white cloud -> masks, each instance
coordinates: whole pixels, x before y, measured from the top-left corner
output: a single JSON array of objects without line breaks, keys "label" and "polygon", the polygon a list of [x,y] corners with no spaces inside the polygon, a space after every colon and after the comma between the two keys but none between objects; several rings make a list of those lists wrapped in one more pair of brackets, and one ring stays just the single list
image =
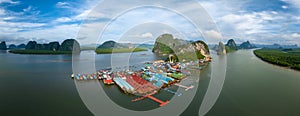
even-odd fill
[{"label": "white cloud", "polygon": [[298,33],[295,33],[291,34],[292,39],[293,38],[296,38],[300,39],[300,34]]},{"label": "white cloud", "polygon": [[153,38],[153,34],[148,32],[149,33],[145,33],[140,36],[142,38]]},{"label": "white cloud", "polygon": [[137,34],[139,35],[134,35],[128,36],[131,38],[144,39],[153,39],[154,37],[152,33],[148,32],[147,33]]},{"label": "white cloud", "polygon": [[100,11],[96,12],[92,12],[92,9],[86,9],[88,10],[84,10],[79,14],[73,17],[73,19],[78,20],[96,20],[102,18],[110,18],[108,15],[104,14],[101,12]]},{"label": "white cloud", "polygon": [[19,4],[21,2],[17,1],[7,0],[0,0],[0,4],[3,3],[15,4]]},{"label": "white cloud", "polygon": [[[203,25],[199,24],[204,35],[210,38],[218,39],[222,39],[221,32],[225,40],[226,39],[231,38],[240,38],[240,41],[250,40],[258,43],[261,42],[267,42],[264,40],[277,41],[274,39],[280,40],[284,42],[285,38],[293,38],[299,42],[299,33],[285,34],[285,37],[279,34],[272,34],[273,32],[278,33],[280,32],[276,28],[281,28],[291,22],[299,24],[300,15],[290,16],[280,11],[271,11],[267,10],[263,11],[250,11],[245,9],[245,7],[249,1],[231,0],[210,1],[200,0],[200,2],[216,22],[219,28],[217,29],[209,24],[204,23]],[[51,22],[53,28],[48,29],[34,30],[23,32],[19,35],[18,31],[27,28],[38,28],[44,26],[44,24],[36,23],[26,23],[22,22],[18,23],[10,23],[1,20],[8,20],[15,17],[1,17],[0,20],[0,34],[10,33],[11,34],[15,33],[15,36],[22,37],[27,37],[47,38],[51,40],[51,35],[56,36],[52,38],[66,39],[67,36],[74,37],[77,33],[75,29],[79,29],[79,25],[68,25],[64,22],[72,22],[76,23],[80,21],[87,20],[88,23],[86,23],[80,27],[83,31],[79,34],[78,38],[82,38],[82,41],[89,43],[91,38],[95,42],[99,37],[100,32],[97,28],[105,26],[109,19],[113,18],[112,14],[119,13],[123,11],[133,4],[138,4],[139,6],[141,2],[123,1],[117,3],[113,2],[108,2],[100,7],[94,7],[101,1],[97,0],[88,0],[74,8],[75,4],[71,2],[57,2],[56,7],[59,8],[65,8],[74,16],[62,17],[57,18]],[[201,39],[201,34],[193,29],[194,28],[186,19],[166,11],[167,10],[143,9],[139,9],[125,13],[110,25],[108,25],[107,32],[105,38],[108,39],[117,39],[129,30],[135,26],[141,25],[145,23],[154,22],[158,22],[161,24],[150,28],[139,28],[139,30],[129,36],[123,37],[148,38],[154,38],[163,33],[168,32],[181,38],[194,39]],[[158,4],[168,3],[169,6],[179,7],[180,11],[186,12],[188,14],[196,14],[195,12],[199,13],[199,11],[195,11],[197,4],[190,4],[190,1],[179,1],[186,5],[180,6],[175,6],[182,3],[174,3],[167,1],[162,1]],[[295,6],[300,6],[300,0],[282,0]],[[160,26],[165,24],[176,31],[170,31]],[[35,7],[29,7],[23,10],[26,11],[32,12]],[[0,16],[5,14],[5,10],[0,8]],[[109,8],[105,6],[114,5],[116,4],[122,4],[115,7]],[[10,0],[0,0],[0,3],[7,2],[15,2]],[[284,10],[292,6],[291,5],[281,6]],[[199,15],[193,15],[193,17],[202,17]],[[153,2],[145,1],[150,4]],[[217,30],[221,31],[220,34]],[[63,30],[58,28],[63,28]]]},{"label": "white cloud", "polygon": [[44,39],[50,41],[60,41],[60,42],[66,39],[73,38],[75,38],[79,29],[79,25],[77,24],[73,24],[71,25],[62,25],[56,26],[52,28],[42,29],[33,30],[31,31],[19,32],[18,37],[35,38],[40,39]]},{"label": "white cloud", "polygon": [[300,10],[300,0],[281,0],[288,3],[292,5]]},{"label": "white cloud", "polygon": [[283,9],[287,9],[289,7],[287,6],[282,6]]},{"label": "white cloud", "polygon": [[71,8],[71,4],[67,2],[57,2],[56,7],[59,8]]},{"label": "white cloud", "polygon": [[27,8],[23,9],[24,12],[28,12],[32,10],[32,6],[28,6]]},{"label": "white cloud", "polygon": [[285,34],[281,35],[282,37],[286,42],[286,43],[291,44],[296,44],[300,45],[300,34],[298,33],[291,33],[289,34]]},{"label": "white cloud", "polygon": [[54,20],[54,22],[57,22],[62,23],[60,22],[64,23],[62,22],[68,22],[72,21],[72,19],[68,17],[59,17],[61,18],[56,18],[58,19]]},{"label": "white cloud", "polygon": [[218,39],[218,40],[222,39],[222,35],[218,32],[214,30],[208,30],[210,31],[206,31],[203,33],[205,37],[208,37],[205,39]]}]

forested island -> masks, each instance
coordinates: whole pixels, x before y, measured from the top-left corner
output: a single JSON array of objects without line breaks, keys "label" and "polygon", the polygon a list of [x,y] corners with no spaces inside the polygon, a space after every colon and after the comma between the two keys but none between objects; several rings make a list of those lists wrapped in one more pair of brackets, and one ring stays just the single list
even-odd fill
[{"label": "forested island", "polygon": [[[220,41],[219,45],[216,45],[213,49],[217,51],[218,54],[224,54],[237,51],[237,50],[242,49],[251,49],[256,48],[256,46],[252,44],[248,41],[244,42],[239,45],[237,45],[234,39],[229,39],[225,45],[221,42]],[[226,53],[224,52],[225,50],[226,52]]]},{"label": "forested island", "polygon": [[298,49],[294,48],[296,49],[270,49],[264,48],[262,49],[254,50],[254,54],[261,59],[267,62],[277,65],[287,67],[298,70],[300,70],[300,51],[299,47]]},{"label": "forested island", "polygon": [[59,42],[52,42],[45,44],[39,44],[35,41],[29,41],[26,45],[24,49],[13,49],[9,50],[10,53],[21,54],[66,54],[79,53],[80,51],[80,46],[78,42],[74,39],[66,39],[68,40],[64,40],[60,46]]},{"label": "forested island", "polygon": [[170,34],[163,34],[158,37],[155,42],[154,47],[152,50],[152,52],[156,54],[161,56],[165,56],[169,58],[170,55],[176,59],[176,61],[182,62],[187,61],[193,61],[201,59],[206,61],[210,61],[211,59],[209,50],[208,45],[204,42],[200,40],[196,41],[191,41],[175,38]]},{"label": "forested island", "polygon": [[135,45],[128,43],[118,43],[114,41],[107,41],[103,43],[104,44],[99,45],[95,51],[98,54],[103,54],[120,53],[137,52],[143,51],[147,51],[147,49],[145,48],[133,46]]}]

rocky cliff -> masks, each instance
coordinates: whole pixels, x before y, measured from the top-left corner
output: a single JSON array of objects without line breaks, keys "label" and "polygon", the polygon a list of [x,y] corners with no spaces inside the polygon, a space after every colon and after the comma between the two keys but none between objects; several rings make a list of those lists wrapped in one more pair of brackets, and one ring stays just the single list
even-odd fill
[{"label": "rocky cliff", "polygon": [[[59,51],[69,51],[80,52],[80,44],[74,39],[68,39],[64,41],[63,41],[60,47],[59,46]],[[54,44],[53,45],[54,47]]]},{"label": "rocky cliff", "polygon": [[35,41],[29,41],[26,45],[25,49],[28,50],[36,50],[37,48],[37,42]]},{"label": "rocky cliff", "polygon": [[197,41],[193,42],[175,38],[170,34],[163,34],[157,38],[155,42],[154,47],[152,50],[155,54],[162,55],[162,56],[167,55],[172,55],[176,57],[179,61],[188,61],[200,59],[210,59],[210,55],[208,47],[206,43],[202,41]]},{"label": "rocky cliff", "polygon": [[228,40],[228,41],[226,45],[227,47],[233,50],[238,50],[238,48],[234,40],[232,39]]},{"label": "rocky cliff", "polygon": [[0,44],[0,50],[7,50],[7,46],[5,42],[6,41],[2,41]]},{"label": "rocky cliff", "polygon": [[[80,46],[78,42],[74,39],[68,39],[64,41],[63,41],[61,45],[60,46],[59,42],[51,42],[47,44],[39,44],[35,41],[29,41],[25,47],[26,50],[40,50],[57,51],[73,51],[74,48],[76,52],[77,51],[80,51]],[[22,45],[18,46],[20,47],[24,46]]]},{"label": "rocky cliff", "polygon": [[217,47],[217,54],[219,55],[226,54],[226,52],[225,45],[221,42],[219,42],[219,45]]}]

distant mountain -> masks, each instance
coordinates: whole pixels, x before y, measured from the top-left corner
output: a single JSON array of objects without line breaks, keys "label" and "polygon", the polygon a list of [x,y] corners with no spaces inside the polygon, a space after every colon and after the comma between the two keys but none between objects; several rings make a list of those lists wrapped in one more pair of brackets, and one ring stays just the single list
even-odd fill
[{"label": "distant mountain", "polygon": [[13,44],[11,44],[6,48],[10,50],[21,49],[25,49],[26,45],[24,44],[17,45]]},{"label": "distant mountain", "polygon": [[57,43],[55,42],[52,43],[52,47],[51,44],[50,42],[50,47],[53,48],[57,47],[59,46],[59,49],[57,50],[62,51],[69,51],[80,52],[80,44],[74,39],[67,39],[63,41],[60,47],[59,45],[57,41]]},{"label": "distant mountain", "polygon": [[25,49],[26,45],[25,44],[21,44],[16,47],[19,49]]},{"label": "distant mountain", "polygon": [[275,43],[276,44],[268,45],[260,44],[256,44],[256,47],[263,48],[277,49],[281,48],[285,49],[292,48],[299,48],[297,44],[293,45],[282,45]]},{"label": "distant mountain", "polygon": [[[76,51],[80,51],[80,46],[78,42],[74,39],[66,39],[68,40],[64,40],[60,46],[59,42],[51,42],[47,44],[39,44],[35,41],[29,41],[25,47],[25,50],[40,50],[57,51],[73,51],[73,49]],[[22,45],[17,46],[19,47],[23,47],[24,45],[20,44]]]},{"label": "distant mountain", "polygon": [[9,49],[17,49],[17,46],[14,44],[10,44],[8,48]]},{"label": "distant mountain", "polygon": [[238,50],[238,48],[234,40],[233,39],[231,39],[229,40],[228,41],[226,45],[227,46],[229,46],[227,47],[233,50]]},{"label": "distant mountain", "polygon": [[133,47],[133,45],[128,43],[118,43],[114,41],[107,41],[102,44],[97,47],[100,48],[128,48]]},{"label": "distant mountain", "polygon": [[137,47],[146,48],[151,48],[151,49],[155,46],[152,44],[136,44],[133,46]]},{"label": "distant mountain", "polygon": [[257,48],[248,41],[244,42],[239,46],[239,49],[250,49]]},{"label": "distant mountain", "polygon": [[169,34],[164,34],[157,37],[154,46],[152,50],[153,53],[164,56],[169,55],[175,56],[177,60],[182,61],[187,61],[199,59],[205,59],[210,60],[210,56],[209,49],[206,43],[202,41],[197,41],[193,42],[185,40],[174,38],[173,35]]},{"label": "distant mountain", "polygon": [[2,41],[0,44],[0,50],[7,50],[7,47],[5,41]]}]

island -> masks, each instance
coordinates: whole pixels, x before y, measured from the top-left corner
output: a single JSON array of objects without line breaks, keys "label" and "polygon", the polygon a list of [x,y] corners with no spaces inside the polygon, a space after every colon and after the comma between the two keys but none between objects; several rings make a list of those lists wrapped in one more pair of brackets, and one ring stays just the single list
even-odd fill
[{"label": "island", "polygon": [[252,44],[248,41],[244,42],[239,46],[239,49],[251,49],[256,48],[256,46]]},{"label": "island", "polygon": [[119,53],[123,53],[134,52],[149,51],[146,48],[138,47],[132,44],[128,43],[118,43],[114,41],[107,41],[103,43],[104,44],[99,45],[95,51],[98,54],[104,54]]},{"label": "island", "polygon": [[219,44],[216,49],[218,55],[223,55],[227,53],[226,50],[226,46],[221,42],[219,42]]},{"label": "island", "polygon": [[[252,44],[248,41],[241,43],[239,46],[236,44],[234,39],[229,39],[226,44],[227,45],[223,45],[222,41],[221,43],[220,41],[219,45],[216,45],[212,48],[215,50],[216,50],[219,55],[222,54],[231,53],[229,52],[234,52],[240,49],[252,49],[256,48],[256,46]],[[226,53],[222,50],[225,48]]]},{"label": "island", "polygon": [[254,54],[258,57],[264,61],[277,65],[290,68],[293,69],[300,70],[300,49],[298,48],[290,49],[292,48],[286,49],[272,49],[264,48],[262,49],[254,50]]},{"label": "island", "polygon": [[5,41],[2,41],[0,44],[0,50],[7,50],[7,46]]},{"label": "island", "polygon": [[173,62],[197,61],[198,60],[208,61],[211,61],[210,53],[209,50],[208,45],[204,42],[200,40],[196,41],[191,41],[175,38],[170,34],[163,34],[158,37],[155,42],[154,47],[152,50],[152,52],[162,57],[166,57],[169,61],[171,57],[172,58],[176,61]]},{"label": "island", "polygon": [[235,39],[230,39],[227,41],[227,45],[226,43],[225,48],[227,53],[237,51],[238,49],[238,48],[234,40]]},{"label": "island", "polygon": [[[157,102],[161,108],[170,102],[167,100],[160,100],[159,96],[155,96],[155,94],[159,94],[161,90],[162,91],[166,91],[171,93],[175,95],[181,96],[183,94],[169,89],[172,86],[184,89],[184,92],[194,88],[194,82],[184,83],[179,83],[185,79],[193,77],[199,74],[198,72],[203,68],[199,68],[206,66],[211,59],[210,52],[206,43],[200,40],[196,41],[191,41],[180,39],[175,38],[170,34],[163,34],[156,38],[152,51],[156,55],[158,55],[155,60],[146,62],[141,64],[129,66],[128,69],[124,70],[122,68],[118,68],[114,69],[110,67],[105,68],[89,74],[79,73],[75,73],[71,75],[71,78],[77,81],[97,80],[101,80],[105,86],[115,86],[119,88],[123,93],[130,94],[137,98],[131,100],[131,102],[135,102],[140,101],[145,99],[149,99]],[[106,41],[96,49],[104,50],[106,49],[114,51],[113,49],[120,50],[124,49],[125,51],[129,49],[135,49],[130,44],[118,43],[111,41]],[[108,53],[112,53],[109,50]]]},{"label": "island", "polygon": [[[39,44],[35,41],[29,41],[25,47],[25,49],[14,49],[9,51],[10,53],[19,54],[65,54],[80,53],[80,46],[78,42],[74,39],[67,39],[63,41],[61,45],[60,46],[59,42],[51,42],[47,44]],[[21,44],[19,47],[25,46]]]}]

